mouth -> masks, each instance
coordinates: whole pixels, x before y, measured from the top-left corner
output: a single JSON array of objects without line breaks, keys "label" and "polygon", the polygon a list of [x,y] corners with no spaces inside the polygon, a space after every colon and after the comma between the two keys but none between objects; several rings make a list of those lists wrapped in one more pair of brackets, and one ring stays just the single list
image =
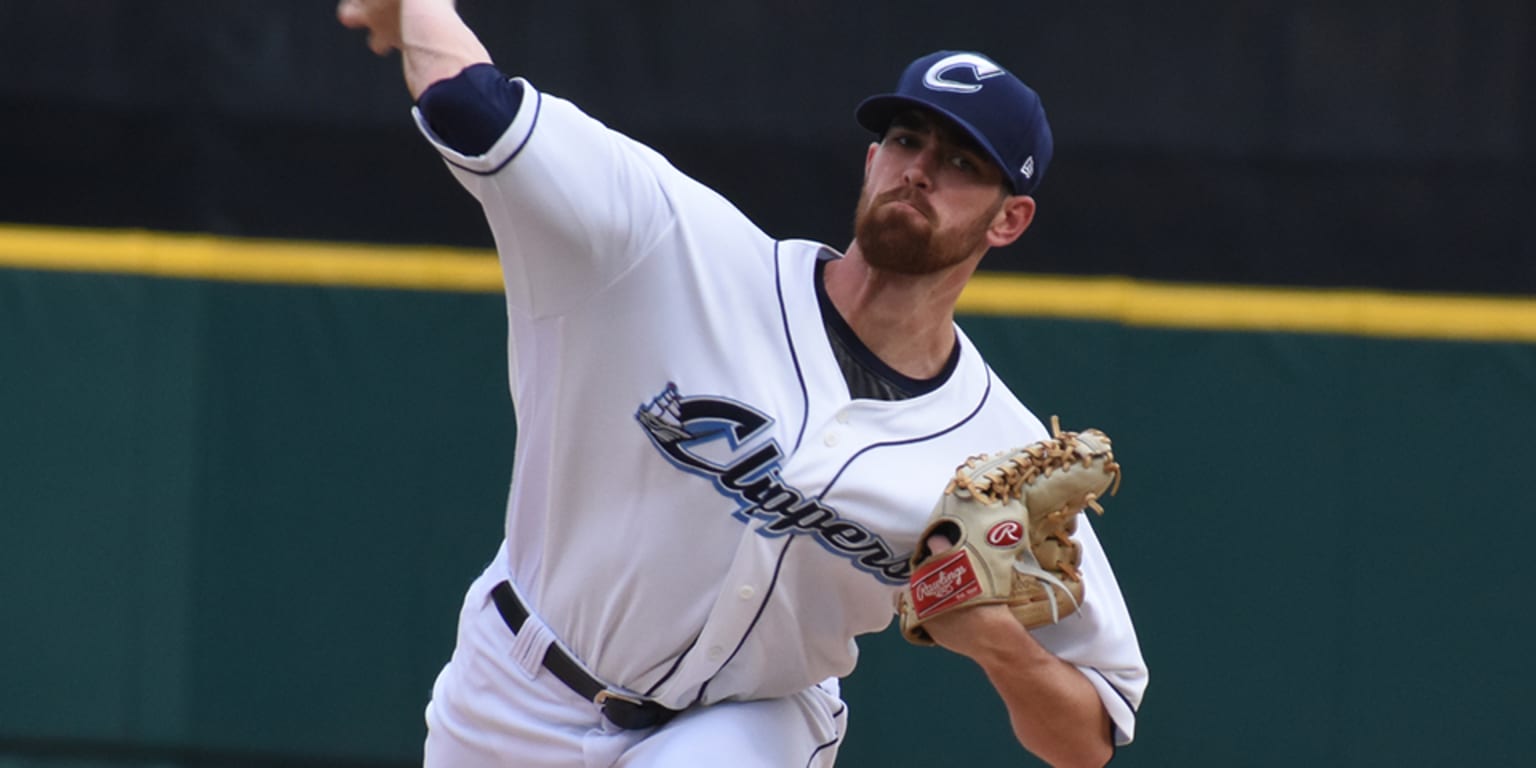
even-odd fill
[{"label": "mouth", "polygon": [[909,208],[928,220],[932,220],[932,212],[925,202],[912,195],[903,193],[896,193],[887,196],[880,201],[880,205],[885,206],[897,205]]}]

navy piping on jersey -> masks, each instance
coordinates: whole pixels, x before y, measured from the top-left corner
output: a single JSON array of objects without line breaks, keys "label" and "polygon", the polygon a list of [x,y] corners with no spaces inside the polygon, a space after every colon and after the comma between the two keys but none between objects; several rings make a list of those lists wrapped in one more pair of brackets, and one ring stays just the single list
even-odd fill
[{"label": "navy piping on jersey", "polygon": [[[1134,715],[1138,714],[1138,709],[1128,700],[1123,692],[1100,670],[1094,667],[1088,668],[1104,680],[1126,705]],[[1106,761],[1106,765],[1118,755],[1118,748],[1115,737],[1118,727],[1112,720],[1110,726],[1110,740],[1112,752],[1110,760]]]},{"label": "navy piping on jersey", "polygon": [[[800,418],[800,431],[794,440],[794,447],[799,451],[801,442],[805,435],[805,424],[811,420],[811,395],[805,385],[805,376],[800,369],[800,356],[794,348],[794,335],[790,331],[790,311],[783,300],[783,276],[780,272],[780,241],[774,241],[773,248],[774,280],[774,291],[779,297],[779,319],[783,326],[783,337],[786,347],[790,347],[790,358],[794,363],[794,378],[800,382],[800,403],[802,407]],[[763,602],[757,606],[757,613],[731,655],[699,688],[699,695],[694,700],[694,704],[703,699],[703,691],[710,687],[710,683],[731,661],[746,643],[746,638],[757,624],[757,620],[768,607],[768,594],[772,594],[774,586],[779,582],[779,571],[776,566],[773,579],[768,586],[768,593],[763,596]],[[677,657],[670,669],[645,692],[645,696],[651,696],[682,667],[682,662],[699,642],[698,634]],[[783,557],[790,548],[790,541],[794,541],[794,536],[790,536],[783,549],[779,551],[779,565],[783,565]],[[745,535],[752,535],[749,527]]]},{"label": "navy piping on jersey", "polygon": [[[818,501],[822,500],[841,476],[852,463],[865,453],[876,448],[918,443],[933,439],[953,431],[976,417],[989,398],[992,384],[992,372],[987,368],[987,383],[980,399],[973,410],[960,420],[946,428],[930,434],[911,439],[872,444],[861,449],[851,456],[816,497]],[[701,687],[694,703],[702,701],[708,686],[735,658],[757,625],[776,586],[789,547],[799,536],[793,535],[788,537],[776,564],[772,578],[754,617],[735,648],[727,659]],[[777,242],[775,248],[776,286],[783,320],[792,358],[805,402],[806,411],[796,443],[797,449],[808,421],[808,392],[803,373],[789,331],[787,313],[783,298],[782,277],[778,270],[780,256]]]},{"label": "navy piping on jersey", "polygon": [[511,80],[490,63],[478,63],[465,68],[456,75],[433,83],[423,91],[417,101],[417,107],[438,139],[464,156],[480,156],[491,150],[515,119],[523,101],[524,88],[521,82]]},{"label": "navy piping on jersey", "polygon": [[775,285],[786,342],[801,390],[803,407],[801,424],[791,453],[797,452],[800,446],[807,427],[809,415],[809,402],[808,389],[790,328],[787,307],[784,297],[783,280],[781,269],[781,242],[776,241],[774,249]]},{"label": "navy piping on jersey", "polygon": [[493,168],[483,171],[467,167],[445,157],[444,162],[463,171],[480,176],[490,176],[500,172],[503,168],[520,154],[531,139],[537,127],[542,108],[543,93],[535,91],[534,114],[530,125],[520,144],[500,163]]},{"label": "navy piping on jersey", "polygon": [[[832,487],[851,464],[865,453],[876,448],[918,443],[933,439],[953,431],[976,417],[989,398],[992,384],[992,373],[988,367],[987,385],[974,409],[963,418],[946,428],[930,434],[911,439],[878,443],[864,447],[851,456],[815,498],[819,501],[823,500]],[[727,659],[701,687],[694,704],[701,701],[708,686],[735,658],[758,623],[775,588],[790,545],[800,537],[796,534],[788,537],[784,547],[781,551],[771,580],[756,614],[733,651]]]},{"label": "navy piping on jersey", "polygon": [[989,399],[993,377],[990,368],[987,368],[987,383],[980,399],[973,410],[962,419],[942,430],[927,435],[909,439],[874,443],[862,448],[851,456],[832,478],[817,497],[818,501],[823,499],[850,465],[867,452],[879,448],[919,443],[939,437],[953,431],[976,417]]},{"label": "navy piping on jersey", "polygon": [[693,703],[695,705],[702,701],[708,686],[731,662],[743,647],[747,639],[758,624],[775,589],[788,551],[791,545],[798,539],[798,535],[788,536],[777,560],[772,578],[755,615],[735,648],[729,656],[701,687]]},{"label": "navy piping on jersey", "polygon": [[826,749],[834,746],[839,743],[842,737],[839,735],[831,740],[816,747],[810,755],[806,763],[807,768],[812,764],[819,753]]},{"label": "navy piping on jersey", "polygon": [[702,633],[695,635],[683,652],[678,655],[667,672],[644,692],[643,696],[649,698],[655,695],[656,690],[674,675],[678,670],[683,660],[696,645]]},{"label": "navy piping on jersey", "polygon": [[[818,746],[811,754],[807,761],[806,766],[808,768],[820,752],[836,745],[840,742],[844,735],[839,734],[831,740]],[[846,711],[847,705],[840,702],[840,706],[831,714],[834,721],[834,729],[836,726],[836,718],[840,717]]]},{"label": "navy piping on jersey", "polygon": [[1112,681],[1100,670],[1096,668],[1090,667],[1088,668],[1100,676],[1119,696],[1133,714],[1137,714],[1137,707],[1132,704]]},{"label": "navy piping on jersey", "polygon": [[[792,453],[798,451],[808,424],[809,414],[808,386],[799,359],[790,327],[783,286],[781,241],[774,241],[775,286],[786,342],[802,394],[803,414]],[[776,564],[773,576],[754,617],[731,654],[700,688],[695,703],[702,700],[708,686],[738,654],[760,619],[777,584],[778,577],[789,548],[797,536],[788,536]]]}]

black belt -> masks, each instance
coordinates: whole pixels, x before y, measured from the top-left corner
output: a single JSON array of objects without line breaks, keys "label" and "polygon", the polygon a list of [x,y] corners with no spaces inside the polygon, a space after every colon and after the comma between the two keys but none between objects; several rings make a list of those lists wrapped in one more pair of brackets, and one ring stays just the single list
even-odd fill
[{"label": "black belt", "polygon": [[[660,726],[680,713],[656,703],[615,691],[592,677],[572,658],[555,643],[550,643],[542,661],[543,666],[572,690],[586,699],[599,705],[603,714],[613,723],[624,729],[637,730]],[[503,581],[496,586],[491,593],[499,612],[514,635],[521,629],[530,612],[523,606],[509,582]]]}]

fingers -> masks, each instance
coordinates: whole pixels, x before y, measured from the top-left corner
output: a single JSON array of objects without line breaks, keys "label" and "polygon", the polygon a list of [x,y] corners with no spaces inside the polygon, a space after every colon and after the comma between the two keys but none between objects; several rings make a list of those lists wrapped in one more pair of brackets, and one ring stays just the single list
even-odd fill
[{"label": "fingers", "polygon": [[375,54],[383,56],[392,52],[397,45],[391,35],[381,33],[380,22],[362,0],[340,0],[336,12],[338,20],[343,26],[352,29],[365,29],[369,32],[367,42],[369,49]]},{"label": "fingers", "polygon": [[340,0],[337,7],[337,18],[343,26],[354,29],[359,29],[367,26],[367,18],[363,10],[355,0]]},{"label": "fingers", "polygon": [[382,56],[389,54],[394,48],[393,44],[375,33],[370,33],[368,40],[368,44],[371,51],[376,54]]}]

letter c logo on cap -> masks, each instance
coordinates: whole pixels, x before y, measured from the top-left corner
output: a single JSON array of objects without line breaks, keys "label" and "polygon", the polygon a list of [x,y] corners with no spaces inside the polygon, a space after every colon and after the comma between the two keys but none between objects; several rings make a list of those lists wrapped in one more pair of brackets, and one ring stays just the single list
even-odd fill
[{"label": "letter c logo on cap", "polygon": [[[969,53],[960,53],[945,57],[934,63],[925,73],[923,81],[925,86],[931,89],[959,93],[973,93],[981,90],[982,85],[979,81],[1004,74],[1003,70],[996,64],[981,56]],[[978,83],[955,82],[944,77],[951,70],[963,67],[971,69]]]}]

